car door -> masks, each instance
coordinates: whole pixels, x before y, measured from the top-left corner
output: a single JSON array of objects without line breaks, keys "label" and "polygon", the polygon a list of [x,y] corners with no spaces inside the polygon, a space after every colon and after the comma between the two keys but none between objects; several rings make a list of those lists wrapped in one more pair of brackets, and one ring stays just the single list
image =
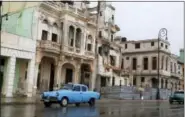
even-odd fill
[{"label": "car door", "polygon": [[73,97],[74,103],[82,102],[82,100],[81,87],[78,85],[77,85],[73,87]]},{"label": "car door", "polygon": [[81,86],[82,92],[82,101],[84,102],[88,102],[89,100],[89,96],[88,92],[87,87],[83,86]]}]

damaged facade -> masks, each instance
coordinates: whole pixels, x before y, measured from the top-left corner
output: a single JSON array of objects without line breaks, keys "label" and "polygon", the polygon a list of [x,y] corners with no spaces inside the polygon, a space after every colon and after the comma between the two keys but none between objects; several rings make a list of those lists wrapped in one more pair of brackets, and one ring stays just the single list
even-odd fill
[{"label": "damaged facade", "polygon": [[[8,20],[3,19],[1,55],[2,62],[1,65],[1,79],[4,79],[1,83],[3,95],[7,97],[15,96],[18,94],[22,94],[30,97],[38,93],[49,90],[54,90],[64,84],[69,82],[86,84],[92,91],[95,87],[98,91],[103,87],[110,86],[133,85],[140,86],[142,83],[143,85],[156,86],[154,82],[157,77],[156,74],[157,64],[151,65],[154,61],[155,64],[157,59],[156,50],[156,44],[151,47],[152,43],[156,43],[156,40],[147,40],[139,42],[125,41],[120,43],[120,39],[115,36],[116,32],[120,31],[119,27],[115,24],[115,8],[108,2],[100,2],[100,7],[97,20],[97,7],[89,7],[89,1],[77,2],[70,1],[52,2],[46,2],[17,2],[17,10],[13,7],[15,3],[5,3],[9,6],[8,10],[12,10],[12,14],[8,16]],[[173,82],[175,87],[180,82],[176,77],[172,82],[171,77],[170,66],[171,56],[169,48],[169,42],[165,42],[161,54],[165,57],[160,59],[164,61],[161,67],[161,87],[171,87],[170,83]],[[96,58],[95,54],[95,48],[97,49],[98,55]],[[95,62],[97,62],[97,67],[95,68]],[[167,44],[168,48],[166,50],[165,48]],[[151,52],[148,52],[148,46]],[[96,36],[97,38],[97,47],[96,44]]]}]

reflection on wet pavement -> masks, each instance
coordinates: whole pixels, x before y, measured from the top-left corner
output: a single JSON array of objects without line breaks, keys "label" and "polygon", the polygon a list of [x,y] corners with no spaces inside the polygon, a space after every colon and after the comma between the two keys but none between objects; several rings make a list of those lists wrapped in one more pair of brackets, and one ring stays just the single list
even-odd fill
[{"label": "reflection on wet pavement", "polygon": [[43,105],[30,105],[4,106],[1,107],[1,117],[183,117],[184,115],[184,105],[170,105],[166,102],[160,103],[161,104],[154,103],[148,102],[150,103],[135,103],[130,102],[126,103],[116,103],[112,104],[108,103],[102,104],[97,104],[96,107],[90,107],[87,105],[82,105],[79,107],[72,106],[72,105],[66,108],[63,108],[57,105],[54,105],[50,108],[46,108],[45,109]]}]

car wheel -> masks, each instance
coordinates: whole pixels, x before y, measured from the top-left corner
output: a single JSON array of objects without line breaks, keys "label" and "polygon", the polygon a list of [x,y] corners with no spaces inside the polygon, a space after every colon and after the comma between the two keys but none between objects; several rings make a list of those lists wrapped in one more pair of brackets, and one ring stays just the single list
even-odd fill
[{"label": "car wheel", "polygon": [[61,104],[62,107],[66,107],[68,104],[68,99],[66,98],[62,98],[60,106]]},{"label": "car wheel", "polygon": [[89,106],[94,106],[95,104],[95,99],[93,98],[92,97],[88,103],[89,103]]},{"label": "car wheel", "polygon": [[49,102],[44,102],[45,107],[50,107],[51,105],[51,103]]},{"label": "car wheel", "polygon": [[173,104],[173,101],[171,99],[170,104]]},{"label": "car wheel", "polygon": [[80,103],[78,103],[74,104],[78,107],[80,106]]}]

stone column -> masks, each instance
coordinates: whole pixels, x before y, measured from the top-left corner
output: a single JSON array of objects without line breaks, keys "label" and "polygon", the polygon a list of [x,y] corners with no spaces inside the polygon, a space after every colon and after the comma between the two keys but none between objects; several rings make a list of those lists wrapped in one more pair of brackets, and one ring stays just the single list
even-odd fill
[{"label": "stone column", "polygon": [[76,27],[74,30],[74,34],[73,47],[75,48],[76,36]]},{"label": "stone column", "polygon": [[73,83],[79,83],[80,75],[79,77],[80,71],[80,65],[76,67],[75,72],[75,76],[73,80]]},{"label": "stone column", "polygon": [[7,83],[6,82],[7,85],[5,89],[5,96],[8,97],[13,97],[13,87],[15,75],[15,70],[16,62],[16,58],[11,56],[8,60],[7,69],[6,75]]},{"label": "stone column", "polygon": [[35,64],[35,68],[34,79],[34,84],[33,91],[33,95],[36,95],[37,87],[37,82],[39,69],[40,62],[36,62]]},{"label": "stone column", "polygon": [[33,93],[34,79],[34,71],[35,59],[30,59],[32,60],[29,60],[28,64],[28,68],[27,81],[27,95],[28,97],[32,97]]},{"label": "stone column", "polygon": [[56,88],[57,85],[57,88],[60,88],[61,84],[61,65],[59,64],[60,65],[55,65],[55,79],[54,77],[55,84],[54,82]]}]

